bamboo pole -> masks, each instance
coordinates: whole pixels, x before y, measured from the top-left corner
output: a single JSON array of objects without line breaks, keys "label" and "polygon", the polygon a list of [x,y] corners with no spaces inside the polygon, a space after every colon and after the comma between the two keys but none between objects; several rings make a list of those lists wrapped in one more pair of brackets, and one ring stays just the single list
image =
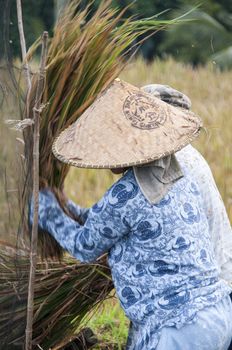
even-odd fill
[{"label": "bamboo pole", "polygon": [[33,325],[34,291],[34,283],[36,267],[37,257],[37,249],[38,227],[38,220],[39,198],[39,159],[40,117],[41,112],[43,107],[41,104],[42,95],[44,87],[45,77],[46,72],[45,70],[47,54],[48,32],[44,32],[42,36],[42,48],[39,71],[37,88],[36,91],[36,96],[35,105],[33,109],[34,124],[33,135],[33,205],[34,203],[33,221],[31,237],[30,262],[30,268],[29,281],[28,292],[27,315],[27,322],[25,336],[26,336],[25,345],[25,350],[32,350],[32,331]]},{"label": "bamboo pole", "polygon": [[30,71],[26,56],[26,45],[24,32],[22,15],[22,11],[21,0],[16,0],[17,8],[17,14],[18,26],[20,41],[22,57],[22,59],[24,63],[25,74],[28,87],[28,93],[29,93],[31,88],[31,84]]}]

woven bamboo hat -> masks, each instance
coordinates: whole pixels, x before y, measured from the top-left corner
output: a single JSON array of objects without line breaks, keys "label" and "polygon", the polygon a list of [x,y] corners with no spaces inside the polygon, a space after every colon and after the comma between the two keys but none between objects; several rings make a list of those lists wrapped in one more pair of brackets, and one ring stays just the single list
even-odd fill
[{"label": "woven bamboo hat", "polygon": [[198,135],[202,125],[201,121],[196,115],[191,112],[174,107],[149,94],[144,92],[138,88],[123,81],[116,79],[95,101],[82,115],[75,123],[61,133],[55,141],[53,145],[53,152],[56,157],[63,162],[74,166],[86,168],[116,168],[127,167],[135,165],[144,164],[163,157],[175,152],[189,143]]}]

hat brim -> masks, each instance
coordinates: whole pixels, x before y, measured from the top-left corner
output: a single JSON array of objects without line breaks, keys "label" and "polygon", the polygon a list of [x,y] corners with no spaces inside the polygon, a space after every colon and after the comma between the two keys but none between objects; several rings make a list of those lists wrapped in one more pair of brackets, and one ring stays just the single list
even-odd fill
[{"label": "hat brim", "polygon": [[144,92],[136,87],[117,79],[113,83],[107,90],[103,92],[75,123],[63,131],[55,141],[52,148],[55,157],[67,164],[78,167],[85,168],[123,168],[138,165],[145,164],[173,153],[179,150],[191,142],[198,136],[202,126],[202,122],[200,118],[193,113],[170,105]]}]

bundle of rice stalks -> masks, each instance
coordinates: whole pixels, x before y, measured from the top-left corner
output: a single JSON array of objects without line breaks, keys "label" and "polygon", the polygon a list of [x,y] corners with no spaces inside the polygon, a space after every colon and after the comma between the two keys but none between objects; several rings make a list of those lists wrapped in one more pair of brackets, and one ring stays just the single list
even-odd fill
[{"label": "bundle of rice stalks", "polygon": [[[138,20],[131,19],[121,20],[126,10],[120,11],[111,7],[111,0],[102,2],[95,14],[89,19],[91,4],[84,10],[79,9],[80,1],[75,0],[65,9],[57,23],[49,47],[46,71],[46,82],[42,100],[45,106],[41,115],[40,142],[40,188],[48,186],[55,190],[58,198],[65,210],[65,202],[62,197],[62,190],[69,166],[61,163],[54,158],[51,150],[52,144],[61,131],[75,121],[94,100],[101,91],[108,87],[119,74],[125,64],[124,58],[128,56],[128,51],[134,45],[139,45],[139,37],[146,32],[152,33],[178,20],[168,21],[161,21],[154,17],[148,19]],[[40,252],[44,257],[61,258],[62,250],[52,237],[40,230],[39,237]],[[31,169],[31,163],[32,137],[28,131],[25,137],[26,144],[25,151],[29,169]],[[37,83],[37,77],[35,74],[32,81],[32,88],[29,98],[30,116],[35,103],[35,94]],[[32,55],[38,44],[36,42],[29,52],[28,57]],[[134,43],[137,38],[137,44]]]},{"label": "bundle of rice stalks", "polygon": [[[65,258],[62,263],[58,262],[44,263],[38,262],[36,270],[35,283],[33,335],[33,343],[35,348],[50,349],[59,349],[67,343],[69,338],[80,331],[80,326],[84,321],[87,314],[95,309],[99,303],[105,300],[106,292],[112,289],[112,285],[109,268],[104,265],[96,263],[89,265],[84,265],[78,264],[76,260],[71,258]],[[28,252],[21,250],[20,257],[13,248],[10,252],[5,248],[10,246],[5,243],[3,248],[0,252],[0,308],[1,312],[0,325],[0,337],[2,345],[4,349],[22,349],[24,341],[27,301],[27,287],[30,262]],[[14,313],[12,316],[12,309],[14,309]]]}]

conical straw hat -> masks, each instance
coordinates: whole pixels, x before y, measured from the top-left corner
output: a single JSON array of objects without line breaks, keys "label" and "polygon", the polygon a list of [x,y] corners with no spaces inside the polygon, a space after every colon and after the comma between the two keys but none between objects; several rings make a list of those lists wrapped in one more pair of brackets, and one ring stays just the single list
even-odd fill
[{"label": "conical straw hat", "polygon": [[168,155],[177,151],[192,141],[199,133],[202,124],[200,119],[191,112],[174,107],[149,94],[144,92],[138,88],[123,81],[116,79],[107,90],[100,94],[93,104],[86,110],[78,120],[67,129],[63,131],[53,144],[53,152],[56,157],[63,162],[74,166],[88,168],[116,168],[127,167],[140,164],[144,164]]}]

